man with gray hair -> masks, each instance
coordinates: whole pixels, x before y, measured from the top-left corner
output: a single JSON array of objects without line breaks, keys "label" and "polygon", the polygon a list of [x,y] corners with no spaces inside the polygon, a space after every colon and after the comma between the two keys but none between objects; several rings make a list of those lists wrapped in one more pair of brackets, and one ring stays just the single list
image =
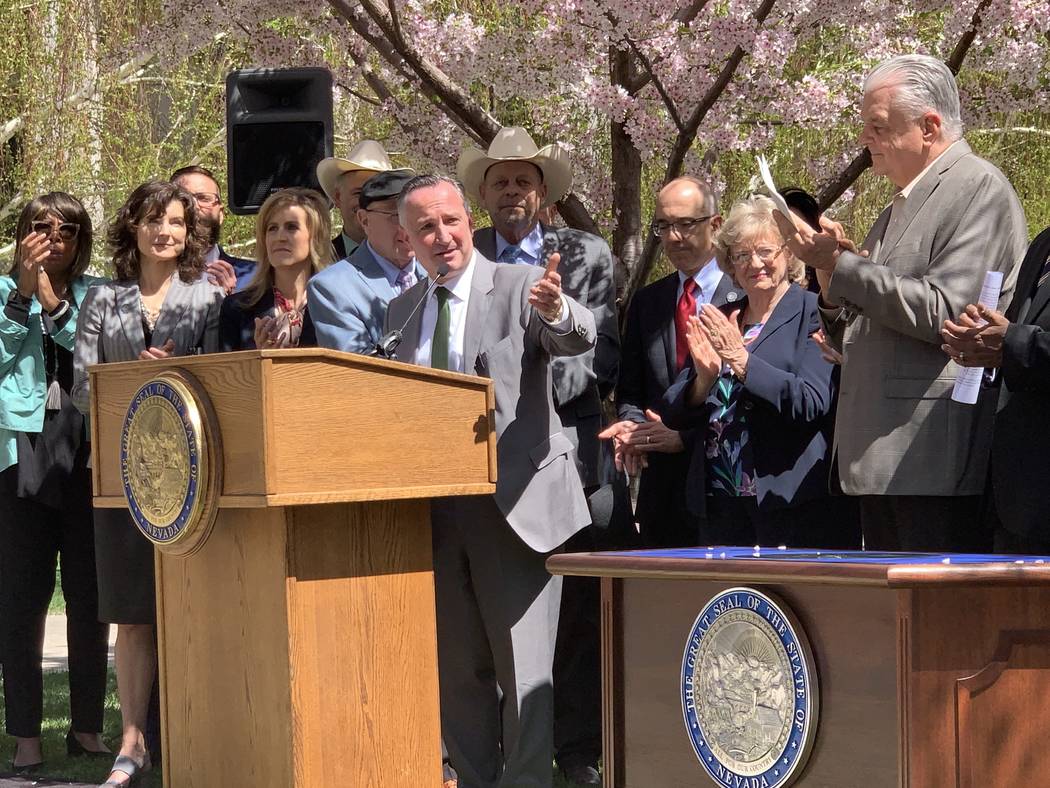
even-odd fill
[{"label": "man with gray hair", "polygon": [[940,327],[978,297],[987,270],[1005,274],[1000,304],[1008,305],[1028,235],[1023,212],[1013,188],[996,167],[975,155],[963,137],[958,89],[951,71],[935,58],[919,55],[897,56],[877,66],[864,82],[861,143],[870,151],[874,171],[890,180],[899,190],[869,232],[858,255],[850,251],[839,226],[828,222],[821,233],[777,215],[791,251],[815,268],[821,285],[822,313],[828,338],[844,355],[835,434],[836,455],[843,491],[858,496],[866,549],[982,551],[990,547],[990,539],[980,526],[978,514],[985,483],[994,411],[994,398],[983,394],[975,406],[951,400],[954,379],[960,368],[940,351]]}]

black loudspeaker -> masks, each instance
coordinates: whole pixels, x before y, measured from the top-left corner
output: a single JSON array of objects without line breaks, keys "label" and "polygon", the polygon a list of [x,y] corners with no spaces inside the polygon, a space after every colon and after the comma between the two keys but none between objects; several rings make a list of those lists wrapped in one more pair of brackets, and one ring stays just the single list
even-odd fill
[{"label": "black loudspeaker", "polygon": [[227,106],[228,207],[235,214],[257,213],[267,196],[279,189],[296,186],[320,189],[316,174],[317,163],[333,153],[333,118],[332,75],[327,69],[310,67],[286,69],[247,69],[230,72],[226,78]]}]

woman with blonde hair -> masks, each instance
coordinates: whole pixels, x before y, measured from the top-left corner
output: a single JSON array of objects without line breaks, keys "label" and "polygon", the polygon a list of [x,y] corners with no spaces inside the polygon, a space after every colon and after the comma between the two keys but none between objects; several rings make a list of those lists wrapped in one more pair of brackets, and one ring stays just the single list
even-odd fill
[{"label": "woman with blonde hair", "polygon": [[273,193],[263,204],[256,221],[256,254],[258,262],[253,278],[244,290],[227,298],[222,307],[220,321],[221,346],[224,351],[305,346],[316,346],[316,339],[307,312],[307,282],[312,275],[332,263],[331,230],[328,208],[320,194],[310,189],[290,188]]},{"label": "woman with blonde hair", "polygon": [[803,263],[789,252],[773,218],[774,203],[761,195],[737,202],[714,240],[720,267],[745,291],[746,298],[719,309],[705,304],[698,316],[690,318],[687,337],[692,361],[665,395],[664,422],[673,429],[698,428],[687,484],[687,499],[693,511],[706,519],[703,540],[709,544],[811,547],[836,547],[846,536],[826,528],[827,519],[819,516],[828,496],[831,417],[834,403],[833,365],[826,361],[811,336],[820,326],[817,296],[798,285],[805,273]]}]

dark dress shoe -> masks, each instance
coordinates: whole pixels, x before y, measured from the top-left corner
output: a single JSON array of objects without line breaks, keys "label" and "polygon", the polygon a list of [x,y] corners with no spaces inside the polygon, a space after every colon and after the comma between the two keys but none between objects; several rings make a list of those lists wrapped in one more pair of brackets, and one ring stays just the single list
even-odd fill
[{"label": "dark dress shoe", "polygon": [[112,756],[112,752],[104,750],[90,750],[84,747],[75,736],[72,730],[67,731],[66,740],[67,757],[73,757],[108,758]]},{"label": "dark dress shoe", "polygon": [[11,766],[11,772],[16,775],[27,775],[34,774],[40,771],[43,766],[43,761],[33,763],[20,765],[15,765],[12,761]]},{"label": "dark dress shoe", "polygon": [[566,779],[573,785],[586,786],[600,786],[602,783],[601,777],[598,771],[594,766],[588,765],[578,765],[562,769]]}]

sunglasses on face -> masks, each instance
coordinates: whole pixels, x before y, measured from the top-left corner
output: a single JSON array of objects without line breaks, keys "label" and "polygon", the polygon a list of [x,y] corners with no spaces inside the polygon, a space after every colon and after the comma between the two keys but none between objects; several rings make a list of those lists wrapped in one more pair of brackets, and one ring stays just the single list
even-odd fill
[{"label": "sunglasses on face", "polygon": [[69,222],[60,222],[57,226],[48,221],[36,221],[31,224],[31,228],[33,232],[38,233],[50,238],[54,232],[57,232],[61,240],[68,241],[77,237],[80,229],[80,224]]}]

